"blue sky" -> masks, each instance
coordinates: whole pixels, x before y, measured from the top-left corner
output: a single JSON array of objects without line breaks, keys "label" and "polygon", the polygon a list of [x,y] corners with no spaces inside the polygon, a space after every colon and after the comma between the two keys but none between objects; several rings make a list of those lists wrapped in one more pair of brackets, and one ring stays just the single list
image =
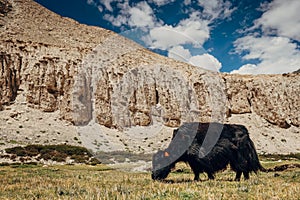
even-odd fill
[{"label": "blue sky", "polygon": [[189,63],[197,66],[216,71],[246,74],[265,74],[293,72],[300,68],[300,0],[153,0],[143,1],[121,0],[35,0],[40,4],[61,15],[75,19],[81,23],[98,26],[112,30],[134,40],[149,49],[163,55]]}]

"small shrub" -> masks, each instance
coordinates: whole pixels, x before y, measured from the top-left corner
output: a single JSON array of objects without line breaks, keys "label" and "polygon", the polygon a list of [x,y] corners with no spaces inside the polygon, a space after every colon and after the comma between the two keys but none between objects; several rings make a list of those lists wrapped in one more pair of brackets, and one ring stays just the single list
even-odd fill
[{"label": "small shrub", "polygon": [[32,156],[30,157],[34,156],[37,156],[39,154],[39,150],[40,150],[39,146],[35,145],[36,146],[30,145],[28,146],[27,146],[24,148],[26,152],[27,156]]},{"label": "small shrub", "polygon": [[68,156],[75,160],[77,162],[81,163],[86,163],[86,162],[92,155],[86,148],[77,146],[65,145],[29,145],[25,147],[17,147],[9,148],[5,150],[8,154],[12,154],[14,155],[23,157],[26,156],[30,157],[37,156],[37,160],[43,159],[46,160],[51,160],[59,162],[64,162]]},{"label": "small shrub", "polygon": [[102,163],[98,160],[99,159],[92,157],[94,158],[91,158],[88,164],[95,166],[95,165],[100,164]]},{"label": "small shrub", "polygon": [[88,163],[86,162],[90,159],[89,158],[88,156],[76,155],[72,155],[70,158],[74,160],[75,162],[80,163]]},{"label": "small shrub", "polygon": [[66,160],[67,156],[67,154],[65,154],[65,153],[54,150],[53,151],[49,150],[50,151],[47,151],[41,154],[40,157],[44,159],[45,160],[51,160],[59,162],[64,162]]},{"label": "small shrub", "polygon": [[28,155],[26,153],[26,149],[25,151],[24,147],[12,147],[14,148],[9,148],[5,150],[8,154],[14,154],[18,156],[24,156]]},{"label": "small shrub", "polygon": [[3,162],[1,164],[0,162],[0,166],[9,166],[10,164],[11,163]]}]

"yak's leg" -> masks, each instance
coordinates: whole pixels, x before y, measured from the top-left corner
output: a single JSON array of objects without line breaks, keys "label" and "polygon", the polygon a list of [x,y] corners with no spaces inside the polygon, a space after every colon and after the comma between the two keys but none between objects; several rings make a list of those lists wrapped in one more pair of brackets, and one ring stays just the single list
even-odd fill
[{"label": "yak's leg", "polygon": [[194,172],[194,181],[199,181],[200,180],[199,176],[199,172]]},{"label": "yak's leg", "polygon": [[198,165],[196,164],[198,163],[193,162],[189,162],[189,164],[194,174],[194,179],[195,181],[199,181],[200,180],[199,177],[200,170]]},{"label": "yak's leg", "polygon": [[199,177],[200,172],[199,169],[196,169],[198,168],[194,166],[193,168],[191,165],[192,170],[194,174],[194,181],[199,181],[200,180]]},{"label": "yak's leg", "polygon": [[244,178],[246,180],[250,179],[249,178],[249,172],[243,172]]},{"label": "yak's leg", "polygon": [[237,171],[236,174],[235,181],[240,181],[241,176],[242,172],[241,171]]},{"label": "yak's leg", "polygon": [[209,179],[213,180],[215,178],[213,174],[209,172],[207,174]]}]

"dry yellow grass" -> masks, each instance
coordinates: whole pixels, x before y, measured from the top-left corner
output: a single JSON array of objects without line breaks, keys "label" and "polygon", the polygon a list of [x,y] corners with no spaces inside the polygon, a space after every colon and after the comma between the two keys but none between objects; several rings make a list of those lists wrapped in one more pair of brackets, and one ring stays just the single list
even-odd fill
[{"label": "dry yellow grass", "polygon": [[[248,181],[233,182],[234,173],[228,170],[218,173],[215,180],[207,180],[206,175],[201,176],[202,181],[198,182],[191,181],[193,176],[185,164],[180,164],[177,168],[183,168],[183,173],[172,172],[165,182],[158,182],[151,179],[150,173],[140,173],[126,172],[112,169],[104,165],[91,166],[85,165],[78,165],[52,166],[48,167],[24,165],[15,167],[11,166],[6,166],[0,167],[0,199],[106,199],[176,199],[261,199],[300,199],[300,169],[292,169],[282,172],[271,172],[267,173],[261,172],[257,175],[253,174]],[[275,165],[269,162],[268,166]]]}]

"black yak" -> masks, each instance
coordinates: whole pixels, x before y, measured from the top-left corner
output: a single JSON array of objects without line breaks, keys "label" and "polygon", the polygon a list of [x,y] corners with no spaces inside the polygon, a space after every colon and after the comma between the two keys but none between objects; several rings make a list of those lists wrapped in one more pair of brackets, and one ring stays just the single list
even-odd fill
[{"label": "black yak", "polygon": [[240,125],[213,123],[202,123],[194,122],[184,124],[173,132],[173,137],[169,146],[163,151],[158,151],[153,157],[152,179],[157,180],[165,179],[177,162],[185,162],[189,164],[194,174],[194,180],[199,180],[199,174],[203,172],[207,173],[209,179],[214,179],[214,174],[218,171],[223,170],[230,164],[232,171],[233,169],[236,173],[235,181],[239,181],[242,173],[244,175],[244,179],[249,179],[249,173],[254,172],[256,173],[259,170],[265,171],[264,170],[259,161],[254,145],[249,136],[248,131],[244,126]]}]

